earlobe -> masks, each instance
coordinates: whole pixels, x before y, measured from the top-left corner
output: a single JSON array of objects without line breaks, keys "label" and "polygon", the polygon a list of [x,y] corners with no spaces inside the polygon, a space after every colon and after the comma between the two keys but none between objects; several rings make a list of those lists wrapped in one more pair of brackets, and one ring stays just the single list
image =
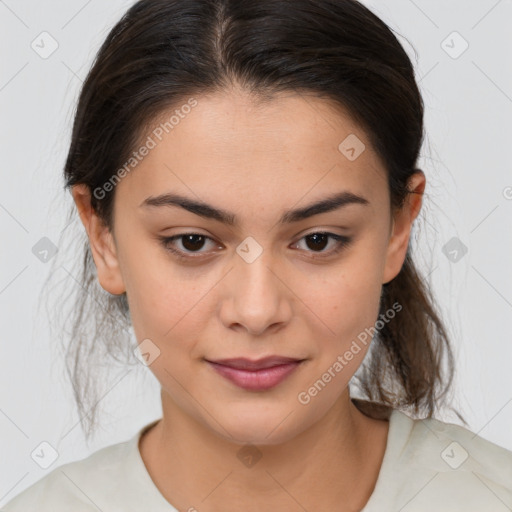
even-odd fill
[{"label": "earlobe", "polygon": [[424,173],[418,169],[409,179],[409,193],[402,208],[396,212],[393,218],[392,230],[387,249],[386,263],[384,269],[383,284],[388,283],[396,277],[402,268],[406,255],[413,223],[420,211],[422,204],[422,199],[426,182]]},{"label": "earlobe", "polygon": [[121,273],[114,238],[112,233],[95,211],[91,204],[91,196],[89,188],[83,184],[72,186],[72,195],[76,205],[81,220],[86,230],[89,240],[91,251],[97,271],[99,282],[103,289],[114,295],[118,295],[123,294],[126,290]]}]

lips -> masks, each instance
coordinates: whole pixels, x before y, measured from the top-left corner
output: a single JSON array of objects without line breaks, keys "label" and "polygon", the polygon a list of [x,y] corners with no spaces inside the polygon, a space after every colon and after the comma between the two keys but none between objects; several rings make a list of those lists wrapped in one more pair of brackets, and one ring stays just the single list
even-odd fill
[{"label": "lips", "polygon": [[302,360],[294,358],[277,356],[269,356],[257,360],[253,360],[245,358],[234,358],[215,360],[209,361],[209,362],[218,364],[240,370],[255,371],[281,365],[300,362]]},{"label": "lips", "polygon": [[234,358],[211,361],[206,360],[212,368],[220,375],[242,389],[250,391],[266,391],[276,386],[284,380],[297,369],[304,360],[286,357],[276,356],[271,356],[257,360],[252,360],[245,358]]}]

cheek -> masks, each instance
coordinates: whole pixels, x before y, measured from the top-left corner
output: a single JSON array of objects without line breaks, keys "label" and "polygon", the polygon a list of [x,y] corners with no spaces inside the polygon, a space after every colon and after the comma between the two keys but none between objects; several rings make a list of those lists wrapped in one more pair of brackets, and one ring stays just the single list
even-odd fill
[{"label": "cheek", "polygon": [[[317,338],[322,345],[318,370],[324,371],[337,361],[337,367],[333,371],[340,375],[339,370],[344,374],[343,379],[338,379],[337,387],[342,381],[347,382],[360,365],[367,352],[374,334],[375,324],[378,318],[381,292],[382,288],[381,277],[382,262],[377,249],[363,248],[361,243],[361,250],[355,251],[335,270],[331,271],[329,279],[325,278],[320,285],[310,288],[307,302],[329,330],[323,329],[324,335]],[[338,356],[342,356],[342,361],[338,360]]]},{"label": "cheek", "polygon": [[181,267],[171,261],[169,256],[159,250],[153,248],[145,253],[138,251],[131,252],[129,257],[125,261],[124,275],[133,328],[138,340],[147,338],[154,339],[157,344],[165,345],[166,349],[179,348],[175,340],[180,340],[179,347],[185,347],[194,339],[196,339],[204,320],[210,318],[213,313],[211,300],[208,299],[216,279],[212,273],[200,272],[197,267]]},{"label": "cheek", "polygon": [[198,320],[198,316],[202,315],[201,309],[200,298],[203,293],[197,287],[173,275],[155,275],[153,271],[145,271],[138,277],[133,276],[131,286],[127,287],[127,292],[135,333],[138,329],[144,337],[152,336],[163,340],[174,336],[186,327],[190,328],[193,319]]},{"label": "cheek", "polygon": [[337,271],[332,271],[329,278],[324,280],[321,286],[315,287],[313,294],[309,294],[311,302],[325,318],[327,323],[335,333],[341,333],[351,329],[359,327],[363,328],[377,320],[382,285],[381,281],[382,277],[380,272],[381,264],[376,257],[367,252],[363,254],[354,252],[351,258],[344,261]]}]

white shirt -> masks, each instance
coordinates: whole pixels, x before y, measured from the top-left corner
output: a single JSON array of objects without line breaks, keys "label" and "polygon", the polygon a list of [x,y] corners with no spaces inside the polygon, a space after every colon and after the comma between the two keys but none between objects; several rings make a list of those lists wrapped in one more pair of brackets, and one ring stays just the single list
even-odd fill
[{"label": "white shirt", "polygon": [[[449,512],[512,512],[512,452],[478,436],[463,427],[433,419],[415,420],[396,409],[387,414],[390,422],[385,453],[375,488],[362,512]],[[139,452],[138,443],[141,434],[159,420],[155,420],[143,427],[129,440],[100,449],[84,459],[61,465],[23,491],[1,509],[5,512],[116,512],[179,512],[162,495],[150,477]],[[191,504],[198,512],[202,509],[199,502]]]}]

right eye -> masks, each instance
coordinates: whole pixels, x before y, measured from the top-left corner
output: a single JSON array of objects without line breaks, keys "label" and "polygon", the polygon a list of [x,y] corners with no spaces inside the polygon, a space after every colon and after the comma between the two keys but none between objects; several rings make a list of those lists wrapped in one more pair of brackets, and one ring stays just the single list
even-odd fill
[{"label": "right eye", "polygon": [[[196,259],[202,256],[206,251],[199,252],[200,249],[204,247],[206,241],[213,241],[213,239],[205,235],[198,233],[186,233],[177,235],[169,237],[160,237],[160,240],[165,249],[176,255],[178,258],[185,259]],[[179,239],[182,248],[176,248],[176,243]],[[199,254],[199,256],[195,256],[194,254]]]}]

